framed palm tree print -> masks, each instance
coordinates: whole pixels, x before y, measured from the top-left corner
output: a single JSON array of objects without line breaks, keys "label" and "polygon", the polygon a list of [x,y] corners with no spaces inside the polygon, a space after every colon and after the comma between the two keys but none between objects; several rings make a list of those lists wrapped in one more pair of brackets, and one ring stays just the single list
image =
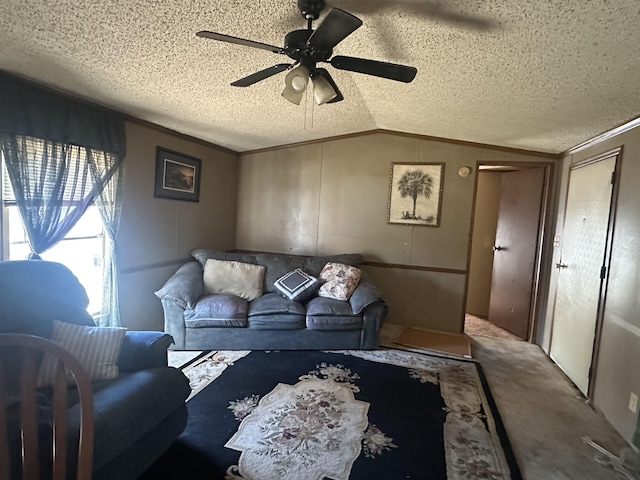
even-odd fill
[{"label": "framed palm tree print", "polygon": [[395,163],[391,163],[387,224],[397,224],[439,227],[444,174],[444,163]]}]

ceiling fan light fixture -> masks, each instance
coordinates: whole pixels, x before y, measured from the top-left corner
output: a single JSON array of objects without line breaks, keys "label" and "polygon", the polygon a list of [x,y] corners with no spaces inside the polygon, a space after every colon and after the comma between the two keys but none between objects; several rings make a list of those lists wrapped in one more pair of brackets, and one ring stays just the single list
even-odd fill
[{"label": "ceiling fan light fixture", "polygon": [[300,105],[302,99],[304,94],[304,92],[295,92],[289,89],[285,88],[282,92],[282,96],[289,101],[297,105]]},{"label": "ceiling fan light fixture", "polygon": [[270,51],[277,54],[288,56],[295,64],[281,63],[246,76],[231,83],[235,87],[247,87],[288,69],[282,96],[294,104],[299,105],[311,79],[313,83],[315,101],[319,104],[341,102],[344,97],[326,69],[316,67],[320,62],[330,63],[334,68],[408,83],[416,77],[417,69],[413,67],[363,58],[344,56],[333,56],[334,48],[362,25],[362,20],[339,8],[332,8],[314,30],[313,21],[318,19],[321,11],[325,8],[325,0],[298,0],[298,8],[307,22],[307,28],[294,30],[285,35],[284,48],[233,36],[203,30],[196,33],[196,36],[248,47]]},{"label": "ceiling fan light fixture", "polygon": [[336,98],[338,94],[329,81],[325,77],[318,75],[312,79],[314,90],[314,97],[317,104],[320,105],[327,103]]},{"label": "ceiling fan light fixture", "polygon": [[304,65],[298,65],[290,70],[287,74],[285,80],[285,87],[282,93],[282,96],[294,104],[299,105],[308,84],[310,72]]}]

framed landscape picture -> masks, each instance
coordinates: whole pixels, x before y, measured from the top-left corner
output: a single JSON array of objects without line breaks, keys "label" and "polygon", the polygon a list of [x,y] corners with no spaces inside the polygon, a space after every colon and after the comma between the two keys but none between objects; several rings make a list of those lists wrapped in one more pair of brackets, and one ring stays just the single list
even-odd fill
[{"label": "framed landscape picture", "polygon": [[198,202],[199,200],[201,169],[201,160],[193,157],[169,150],[158,146],[156,154],[156,168],[154,197]]},{"label": "framed landscape picture", "polygon": [[396,224],[439,227],[444,173],[444,163],[395,163],[391,164],[387,223]]}]

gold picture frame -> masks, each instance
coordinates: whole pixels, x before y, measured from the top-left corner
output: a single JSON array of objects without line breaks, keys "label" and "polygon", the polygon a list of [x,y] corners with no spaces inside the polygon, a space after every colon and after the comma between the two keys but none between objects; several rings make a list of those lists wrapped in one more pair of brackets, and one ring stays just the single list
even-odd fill
[{"label": "gold picture frame", "polygon": [[391,165],[387,219],[387,224],[440,227],[440,223],[445,163],[405,163],[393,162]]}]

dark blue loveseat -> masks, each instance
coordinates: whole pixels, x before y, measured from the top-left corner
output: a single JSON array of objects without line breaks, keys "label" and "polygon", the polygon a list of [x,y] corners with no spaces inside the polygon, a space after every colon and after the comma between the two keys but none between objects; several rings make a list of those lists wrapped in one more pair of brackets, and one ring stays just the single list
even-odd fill
[{"label": "dark blue loveseat", "polygon": [[[123,342],[118,364],[120,372],[118,378],[94,382],[95,437],[94,442],[93,480],[125,480],[138,478],[166,449],[180,434],[186,425],[187,415],[185,401],[190,392],[189,382],[181,371],[167,366],[167,349],[174,339],[162,332],[127,332]],[[24,333],[50,338],[53,320],[84,325],[95,326],[92,318],[86,311],[88,300],[85,290],[74,275],[61,264],[39,260],[0,262],[0,333]],[[77,422],[77,410],[71,405],[68,411],[68,422],[72,425]]]},{"label": "dark blue loveseat", "polygon": [[[329,262],[358,266],[364,261],[361,254],[344,254],[306,257],[293,255],[262,253],[253,254],[197,249],[191,252],[195,260],[183,264],[156,294],[161,300],[164,311],[165,331],[176,340],[172,348],[188,350],[307,350],[374,349],[378,347],[380,329],[388,309],[380,291],[365,272],[348,301],[317,297],[301,302],[289,300],[276,291],[274,284],[282,275],[298,268],[317,278],[323,267]],[[265,267],[263,295],[249,302],[229,295],[204,295],[203,268],[209,259],[259,265]]]}]

